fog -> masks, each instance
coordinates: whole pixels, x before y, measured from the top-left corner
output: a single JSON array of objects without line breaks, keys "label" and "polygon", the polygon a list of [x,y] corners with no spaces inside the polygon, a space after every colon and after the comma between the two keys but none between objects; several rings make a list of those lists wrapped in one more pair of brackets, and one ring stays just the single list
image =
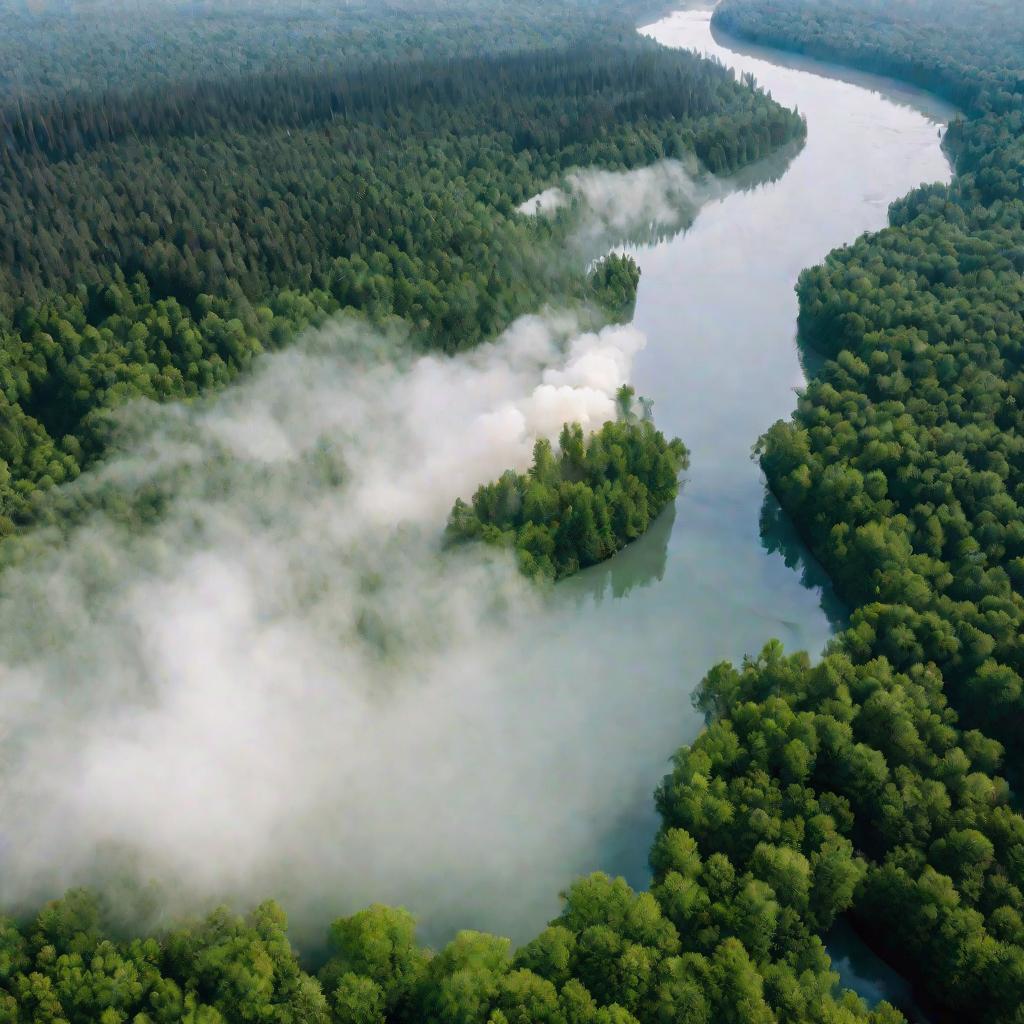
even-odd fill
[{"label": "fog", "polygon": [[[28,907],[77,883],[97,885],[126,906],[147,890],[172,916],[229,900],[244,908],[271,895],[284,901],[300,941],[317,942],[328,919],[374,900],[404,903],[426,919],[428,936],[455,926],[493,927],[523,937],[557,906],[557,890],[592,863],[593,829],[620,766],[613,752],[595,747],[581,680],[587,653],[567,649],[544,613],[543,595],[521,581],[510,559],[479,549],[441,554],[441,534],[451,502],[509,466],[526,467],[535,437],[555,435],[566,419],[593,428],[614,415],[614,399],[644,338],[628,325],[581,334],[570,315],[519,320],[497,341],[458,358],[415,357],[400,338],[384,338],[349,320],[309,333],[286,352],[265,358],[245,381],[202,405],[135,406],[125,413],[119,452],[72,487],[68,499],[96,510],[62,536],[34,538],[34,553],[0,577],[0,697],[4,711],[0,903]],[[530,876],[530,892],[515,900],[495,880]]]},{"label": "fog", "polygon": [[553,186],[530,198],[517,208],[524,215],[551,216],[563,209],[577,206],[581,212],[574,240],[586,249],[602,248],[618,240],[660,235],[687,227],[703,204],[726,193],[731,186],[727,179],[720,179],[701,171],[695,157],[686,162],[670,159],[629,171],[609,171],[592,168],[570,172],[561,185]]}]

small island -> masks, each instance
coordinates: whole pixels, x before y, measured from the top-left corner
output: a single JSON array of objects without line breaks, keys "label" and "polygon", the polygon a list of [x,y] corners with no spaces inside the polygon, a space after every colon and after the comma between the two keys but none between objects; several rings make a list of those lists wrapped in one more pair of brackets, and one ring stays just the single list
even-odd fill
[{"label": "small island", "polygon": [[457,499],[450,515],[446,533],[449,544],[477,541],[514,550],[522,573],[534,579],[558,580],[611,557],[645,532],[656,517],[678,494],[680,473],[689,466],[689,452],[680,439],[667,440],[646,416],[637,416],[633,410],[635,392],[626,386],[619,391],[620,416],[586,438],[580,424],[566,424],[561,431],[557,453],[547,439],[539,439],[534,446],[532,467],[524,474],[508,469],[497,481],[479,486],[470,503]]}]

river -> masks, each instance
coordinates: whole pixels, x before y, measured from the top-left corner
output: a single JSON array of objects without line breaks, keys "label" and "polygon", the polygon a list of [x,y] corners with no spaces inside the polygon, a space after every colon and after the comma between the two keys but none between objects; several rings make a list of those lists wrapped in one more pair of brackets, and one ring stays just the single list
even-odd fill
[{"label": "river", "polygon": [[[809,122],[806,145],[749,171],[733,191],[703,207],[688,230],[656,244],[629,248],[642,270],[634,321],[649,339],[633,370],[638,393],[653,399],[655,420],[664,432],[682,437],[693,453],[677,507],[641,539],[607,563],[558,585],[556,619],[566,647],[578,653],[581,679],[587,664],[601,665],[600,679],[618,679],[617,692],[601,682],[603,732],[634,745],[636,799],[628,816],[611,830],[602,866],[642,884],[655,819],[650,795],[674,749],[695,736],[702,724],[687,698],[712,663],[757,652],[770,637],[817,655],[845,616],[824,575],[778,510],[750,449],[772,422],[791,415],[809,356],[797,346],[795,284],[801,269],[821,261],[830,250],[886,224],[888,204],[922,182],[950,180],[951,170],[939,137],[953,111],[939,100],[890,81],[764,50],[747,49],[711,31],[710,10],[679,11],[641,30],[662,43],[706,53],[739,72],[752,72],[780,103],[799,109]],[[622,781],[614,803],[626,808]]]},{"label": "river", "polygon": [[[661,430],[684,438],[693,456],[675,512],[617,558],[560,586],[558,599],[572,609],[565,633],[577,644],[583,631],[593,657],[619,660],[624,686],[605,713],[616,721],[616,742],[635,742],[636,779],[623,781],[617,799],[635,782],[635,801],[610,828],[600,867],[642,886],[647,879],[646,854],[656,823],[650,795],[673,748],[694,737],[701,725],[685,698],[713,662],[757,651],[772,636],[791,648],[819,653],[844,615],[822,572],[788,528],[750,455],[753,442],[776,420],[791,415],[809,357],[797,347],[795,283],[801,269],[821,261],[830,250],[885,225],[888,204],[922,182],[949,181],[952,172],[939,140],[953,110],[941,101],[899,83],[741,44],[711,30],[711,10],[689,10],[673,14],[640,30],[666,45],[699,51],[740,72],[748,72],[782,104],[799,109],[808,122],[807,145],[749,173],[729,195],[704,207],[686,232],[656,244],[628,249],[643,269],[634,321],[649,339],[633,373],[638,392],[654,400],[655,418]],[[843,980],[873,1002],[885,996],[909,1006],[907,988],[868,953],[849,930],[840,930],[830,944]]]},{"label": "river", "polygon": [[[382,732],[338,780],[329,783],[341,798],[312,804],[311,823],[290,830],[302,840],[286,848],[285,869],[258,887],[281,898],[307,943],[321,941],[326,913],[344,913],[370,901],[407,905],[421,920],[420,938],[437,946],[460,928],[478,928],[526,942],[560,911],[559,891],[580,874],[598,870],[624,876],[637,888],[649,884],[647,854],[658,824],[652,795],[678,746],[693,741],[703,724],[689,697],[713,663],[757,653],[772,637],[817,656],[844,619],[844,609],[770,497],[750,448],[773,421],[791,415],[807,364],[796,340],[796,277],[835,247],[885,225],[888,204],[922,182],[951,178],[939,138],[950,108],[893,83],[771,53],[743,50],[711,33],[709,10],[673,14],[642,30],[667,45],[695,49],[756,77],[781,103],[798,108],[808,120],[808,139],[713,190],[686,230],[629,249],[643,269],[633,322],[648,338],[633,367],[638,392],[652,399],[657,425],[687,442],[693,456],[679,500],[641,539],[608,562],[559,584],[537,607],[517,608],[508,628],[453,648],[450,688],[434,680],[410,714]],[[841,979],[873,1002],[885,995],[910,1008],[906,987],[845,930],[829,937]]]}]

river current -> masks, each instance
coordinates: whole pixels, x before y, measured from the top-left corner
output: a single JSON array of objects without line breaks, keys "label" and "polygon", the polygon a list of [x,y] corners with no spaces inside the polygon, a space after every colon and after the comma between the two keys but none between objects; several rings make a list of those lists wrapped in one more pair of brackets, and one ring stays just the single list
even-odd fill
[{"label": "river current", "polygon": [[[801,270],[821,261],[830,250],[886,225],[888,204],[923,182],[951,180],[951,168],[940,141],[953,109],[934,98],[891,81],[740,44],[711,31],[711,10],[680,11],[640,30],[661,43],[710,55],[738,73],[748,72],[782,104],[797,108],[808,120],[807,144],[748,170],[723,198],[706,203],[686,231],[664,241],[628,249],[642,268],[634,322],[648,338],[633,370],[638,393],[652,399],[658,428],[687,442],[692,461],[675,509],[617,557],[558,586],[555,614],[565,647],[579,652],[581,681],[589,662],[598,678],[619,680],[592,696],[602,704],[603,738],[635,746],[636,779],[621,781],[613,803],[623,816],[610,834],[600,868],[614,870],[640,885],[646,877],[646,854],[654,827],[651,794],[673,749],[695,737],[702,723],[689,705],[689,695],[712,664],[757,653],[767,640],[778,637],[789,648],[819,654],[845,615],[823,572],[799,541],[769,492],[751,450],[758,438],[776,420],[790,416],[813,356],[798,346],[796,282]],[[635,783],[635,801],[624,800],[627,781]]]},{"label": "river current", "polygon": [[[806,145],[748,170],[727,195],[702,207],[688,231],[658,243],[629,248],[642,270],[634,322],[649,339],[634,368],[637,392],[654,400],[655,420],[665,433],[682,437],[693,454],[678,506],[641,540],[608,563],[559,586],[565,643],[587,649],[589,659],[616,664],[621,688],[592,695],[603,703],[607,742],[635,745],[636,778],[622,780],[609,801],[607,843],[592,867],[623,874],[635,885],[646,884],[646,854],[656,825],[651,795],[673,749],[694,737],[702,724],[687,702],[690,692],[713,663],[757,652],[770,637],[817,656],[843,619],[843,608],[770,496],[750,448],[775,420],[789,416],[815,357],[798,346],[795,284],[801,269],[821,261],[830,250],[886,225],[888,204],[921,183],[950,180],[951,168],[940,141],[953,110],[936,98],[891,81],[744,44],[711,30],[711,10],[679,11],[640,30],[665,45],[698,51],[741,73],[750,73],[780,103],[799,110],[808,122]],[[842,978],[872,1002],[886,996],[908,1006],[906,986],[863,948],[849,930],[839,930],[829,944]]]}]

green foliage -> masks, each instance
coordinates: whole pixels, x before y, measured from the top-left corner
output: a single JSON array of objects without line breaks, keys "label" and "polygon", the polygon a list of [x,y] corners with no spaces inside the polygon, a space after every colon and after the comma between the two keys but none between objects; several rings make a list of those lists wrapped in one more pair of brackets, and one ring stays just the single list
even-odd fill
[{"label": "green foliage", "polygon": [[2,1020],[208,1024],[270,1021],[294,1024],[658,1024],[669,1021],[811,1024],[825,1020],[843,1024],[901,1024],[902,1017],[884,1005],[872,1014],[850,993],[834,996],[835,977],[819,937],[785,906],[809,873],[802,855],[780,844],[749,869],[719,852],[702,859],[697,842],[678,828],[659,837],[653,891],[637,894],[622,880],[597,873],[577,881],[565,892],[563,912],[543,933],[512,955],[508,940],[476,932],[461,932],[437,954],[415,945],[412,919],[403,911],[377,906],[336,922],[330,930],[333,954],[315,978],[302,969],[286,939],[284,915],[274,904],[264,904],[246,921],[220,909],[203,921],[158,937],[118,942],[108,938],[99,908],[84,892],[47,907],[35,924],[0,927],[0,1012]]},{"label": "green foliage", "polygon": [[426,966],[426,958],[415,942],[415,921],[407,911],[375,905],[346,919],[339,919],[331,928],[331,946],[339,952],[322,974],[326,990],[333,993],[336,1011],[351,1013],[353,1022],[373,1019],[406,1005]]},{"label": "green foliage", "polygon": [[[714,171],[730,171],[803,134],[802,121],[717,65],[638,37],[625,13],[604,0],[559,6],[523,0],[497,7],[475,0],[433,4],[293,4],[279,9],[253,2],[228,10],[156,5],[152,18],[104,18],[105,3],[91,2],[55,17],[18,10],[22,0],[1,0],[14,25],[0,45],[11,61],[0,70],[21,84],[0,106],[0,366],[0,536],[34,520],[40,493],[73,478],[106,448],[110,411],[134,398],[187,398],[229,382],[261,352],[283,346],[300,329],[349,308],[378,323],[400,316],[423,345],[451,352],[472,345],[551,299],[603,305],[611,315],[626,315],[635,293],[635,266],[611,257],[591,277],[561,256],[567,218],[523,218],[515,207],[575,166],[636,167],[665,157],[695,154]],[[53,87],[61,64],[83,87],[69,93]],[[104,39],[125,59],[102,61]]]},{"label": "green foliage", "polygon": [[788,0],[783,4],[772,4],[765,0],[723,0],[715,15],[715,26],[757,43],[795,51],[883,75],[895,77],[942,96],[968,112],[1019,105],[1021,60],[1024,53],[1024,25],[1017,0],[987,0],[983,4],[965,0],[910,0],[896,5],[888,0]]},{"label": "green foliage", "polygon": [[[578,423],[563,426],[557,455],[546,439],[535,443],[532,466],[526,475],[507,470],[498,481],[479,487],[469,504],[458,498],[449,518],[447,533],[449,542],[481,541],[515,550],[522,572],[535,578],[559,579],[604,560],[641,535],[657,515],[678,494],[678,474],[688,466],[688,451],[678,438],[668,443],[649,421],[629,418],[606,424],[587,439]],[[631,388],[620,391],[620,402],[628,411],[634,395]]]},{"label": "green foliage", "polygon": [[631,256],[612,253],[597,262],[591,271],[588,280],[590,294],[598,305],[624,320],[631,319],[640,278],[640,268]]},{"label": "green foliage", "polygon": [[[883,657],[859,664],[846,653],[834,652],[814,667],[803,654],[787,658],[776,641],[738,670],[725,663],[709,673],[694,698],[711,720],[707,732],[675,758],[675,769],[657,795],[667,831],[655,850],[685,829],[705,856],[722,851],[770,887],[783,915],[788,912],[821,933],[839,914],[851,910],[862,934],[926,987],[941,1004],[958,1007],[960,1018],[1012,1022],[1024,998],[1024,818],[1011,807],[1008,785],[990,772],[998,760],[978,734],[959,730],[934,666],[899,672]],[[691,848],[685,847],[683,861],[692,864]]]},{"label": "green foliage", "polygon": [[[822,670],[765,668],[739,679],[725,671],[704,687],[705,708],[733,723],[742,691],[759,700],[776,691],[816,716],[817,750],[799,751],[805,785],[850,801],[855,845],[871,857],[871,869],[856,891],[855,915],[862,931],[958,1020],[1017,1022],[1024,999],[1024,933],[1021,929],[1024,821],[1009,807],[1007,784],[995,776],[1005,743],[1009,775],[1019,778],[1024,700],[1024,67],[1024,8],[1007,0],[978,5],[957,0],[922,0],[898,6],[875,0],[795,0],[782,6],[759,0],[725,0],[716,17],[720,26],[750,38],[910,79],[959,103],[968,117],[954,122],[947,138],[959,172],[951,186],[924,186],[891,206],[889,229],[861,238],[802,275],[799,284],[801,336],[829,358],[800,399],[793,421],[775,424],[760,443],[761,461],[772,488],[853,608],[851,626]],[[845,680],[840,690],[824,683],[835,672]]]},{"label": "green foliage", "polygon": [[[27,923],[0,921],[0,1020],[145,1024],[271,1022],[530,1024],[822,1024],[900,1024],[899,1012],[838,993],[821,938],[842,913],[956,1020],[1020,1024],[1024,993],[1024,823],[999,772],[1005,751],[1019,771],[1024,575],[1022,407],[1022,56],[1017,5],[920,0],[894,11],[880,0],[725,0],[716,18],[732,31],[909,78],[957,100],[970,116],[950,129],[960,174],[951,188],[926,187],[893,206],[891,229],[858,241],[800,279],[802,335],[831,357],[790,422],[775,425],[760,445],[768,480],[855,608],[851,627],[818,666],[771,643],[757,659],[714,667],[695,695],[710,727],[678,755],[657,799],[664,825],[652,848],[649,894],[597,873],[569,887],[561,916],[515,953],[503,939],[466,931],[436,954],[418,946],[409,914],[376,905],[331,926],[331,958],[313,978],[290,950],[283,913],[266,903],[244,920],[224,910],[156,937],[116,940],[89,894],[74,891]],[[36,492],[72,477],[103,448],[106,412],[134,396],[179,397],[224,384],[262,350],[283,344],[298,327],[350,305],[374,319],[402,315],[435,347],[468,345],[541,300],[552,282],[530,259],[554,228],[514,217],[511,206],[575,161],[628,167],[726,135],[722,169],[747,160],[800,130],[763,99],[696,63],[639,43],[616,55],[571,26],[539,55],[431,63],[455,51],[444,33],[422,40],[427,63],[374,65],[375,56],[413,45],[420,22],[393,18],[391,35],[354,35],[368,62],[358,76],[340,75],[297,12],[284,61],[310,63],[300,90],[288,76],[95,100],[94,46],[73,58],[85,93],[71,101],[53,99],[51,51],[24,78],[25,101],[9,125],[0,231],[9,315],[0,346],[0,532],[31,518]],[[541,442],[528,474],[508,473],[453,509],[449,535],[514,547],[526,572],[554,578],[613,553],[675,496],[686,449],[627,416],[623,419],[591,437],[567,426],[557,452]],[[610,256],[587,277],[555,274],[559,288],[624,316],[638,281],[633,263]],[[163,30],[150,81],[176,80],[185,21]],[[261,43],[238,27],[226,70],[263,71]],[[527,33],[540,38],[552,22],[537,14]],[[306,164],[293,173],[288,162],[299,145]],[[508,50],[496,35],[480,49]]]}]

